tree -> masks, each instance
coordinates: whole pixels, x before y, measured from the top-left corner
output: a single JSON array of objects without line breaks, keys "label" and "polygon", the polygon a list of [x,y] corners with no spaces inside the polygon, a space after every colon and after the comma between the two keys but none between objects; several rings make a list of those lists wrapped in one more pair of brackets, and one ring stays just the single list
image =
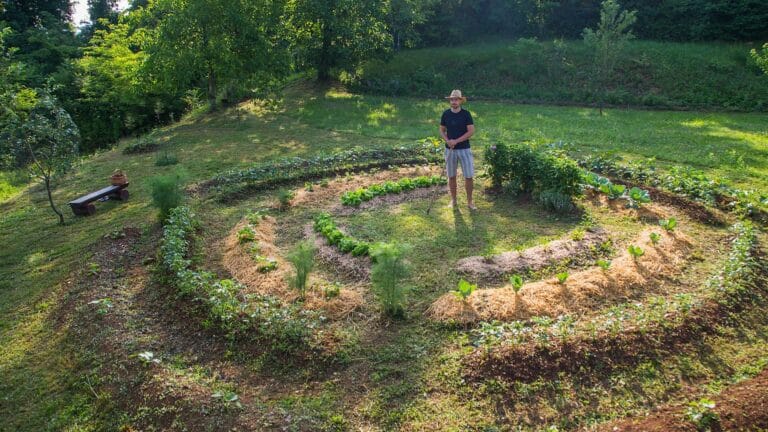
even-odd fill
[{"label": "tree", "polygon": [[387,11],[387,23],[392,41],[392,46],[395,51],[398,51],[404,47],[411,48],[415,47],[419,41],[420,37],[417,31],[417,27],[427,22],[431,17],[433,11],[432,6],[437,3],[437,0],[389,0]]},{"label": "tree", "polygon": [[138,9],[135,13],[143,13],[158,17],[157,26],[147,32],[146,42],[143,47],[148,57],[143,71],[153,84],[182,92],[196,86],[205,88],[211,109],[215,109],[219,90],[228,86],[246,83],[255,79],[263,83],[288,72],[287,52],[281,47],[277,37],[278,19],[282,10],[282,3],[278,1],[260,0],[156,0],[147,7]]},{"label": "tree", "polygon": [[6,126],[16,126],[9,132],[17,149],[17,154],[24,154],[30,162],[28,166],[32,176],[37,177],[44,183],[51,208],[58,215],[60,224],[64,223],[63,213],[57,208],[53,200],[51,190],[53,178],[68,171],[78,154],[79,132],[77,127],[69,115],[47,91],[35,93],[26,90],[16,96],[31,102],[32,108],[27,112],[22,104],[16,112],[16,121]]},{"label": "tree", "polygon": [[761,52],[759,52],[755,49],[752,49],[750,53],[752,57],[758,66],[768,75],[768,42],[762,46]]},{"label": "tree", "polygon": [[88,10],[90,22],[89,24],[81,28],[80,35],[85,40],[90,40],[97,30],[105,30],[111,24],[117,24],[119,14],[117,8],[118,4],[117,0],[88,0]]},{"label": "tree", "polygon": [[372,57],[385,55],[392,44],[390,35],[387,31],[386,18],[386,3],[375,0],[289,0],[286,6],[286,37],[292,41],[292,47],[297,57],[298,68],[312,67],[316,70],[318,81],[328,81],[331,77],[331,70],[335,68],[349,68],[361,61]]},{"label": "tree", "polygon": [[594,81],[598,96],[599,114],[603,116],[603,109],[606,93],[622,51],[629,40],[633,38],[630,28],[636,20],[636,11],[622,11],[620,6],[616,0],[604,0],[602,4],[599,23],[596,31],[589,28],[584,30],[583,35],[584,43],[593,50],[594,60]]}]

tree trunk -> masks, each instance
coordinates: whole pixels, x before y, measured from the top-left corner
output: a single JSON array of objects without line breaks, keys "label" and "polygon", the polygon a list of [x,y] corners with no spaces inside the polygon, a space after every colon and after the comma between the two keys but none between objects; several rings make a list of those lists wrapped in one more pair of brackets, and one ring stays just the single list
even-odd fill
[{"label": "tree trunk", "polygon": [[53,201],[52,196],[50,185],[50,176],[44,176],[44,180],[49,201],[50,205],[53,210],[59,217],[59,221],[60,225],[64,225],[64,220],[63,213],[58,210]]},{"label": "tree trunk", "polygon": [[215,72],[212,66],[209,66],[208,85],[208,96],[209,106],[211,111],[216,111],[216,94],[217,90],[216,85],[216,77]]},{"label": "tree trunk", "polygon": [[317,77],[319,82],[326,82],[330,81],[331,56],[330,49],[330,35],[324,26],[323,31],[323,40],[317,67]]}]

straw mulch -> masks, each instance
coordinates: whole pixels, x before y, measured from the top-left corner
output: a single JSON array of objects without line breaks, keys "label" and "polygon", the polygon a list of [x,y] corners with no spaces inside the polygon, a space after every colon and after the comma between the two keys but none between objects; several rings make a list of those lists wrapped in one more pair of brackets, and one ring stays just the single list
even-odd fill
[{"label": "straw mulch", "polygon": [[346,177],[341,177],[328,181],[328,185],[324,187],[317,184],[313,184],[313,191],[308,191],[304,188],[300,188],[296,190],[296,195],[290,205],[297,206],[315,208],[319,202],[335,201],[340,201],[340,198],[344,192],[352,191],[356,189],[387,181],[394,181],[406,177],[429,176],[436,175],[441,172],[438,167],[430,166],[401,167],[397,171],[389,170],[383,170],[370,174],[364,174]]},{"label": "straw mulch", "polygon": [[635,260],[626,250],[612,261],[610,268],[606,270],[594,267],[571,274],[564,284],[559,284],[556,278],[525,284],[517,296],[509,286],[496,289],[477,290],[464,303],[452,293],[446,293],[435,301],[426,313],[432,320],[464,324],[495,320],[503,321],[524,320],[536,316],[555,317],[562,314],[579,314],[599,307],[607,303],[622,301],[664,291],[665,282],[679,273],[691,250],[692,241],[681,233],[664,234],[657,245],[653,245],[649,238],[650,229],[641,233],[634,243],[644,250],[645,254]]},{"label": "straw mulch", "polygon": [[314,232],[312,225],[307,225],[304,231],[305,237],[313,241],[317,248],[316,259],[324,263],[333,268],[335,273],[348,280],[360,282],[364,282],[370,280],[370,274],[371,262],[369,257],[365,256],[356,257],[350,254],[342,253],[337,247],[330,245],[324,237]]},{"label": "straw mulch", "polygon": [[591,231],[586,232],[583,239],[579,240],[566,239],[553,241],[547,244],[530,248],[520,252],[514,251],[506,252],[489,258],[478,256],[463,258],[457,262],[456,269],[459,273],[469,275],[474,280],[481,280],[485,281],[498,280],[505,275],[536,271],[570,258],[574,261],[579,261],[579,257],[590,258],[594,255],[593,250],[609,238],[605,230],[597,228]]},{"label": "straw mulch", "polygon": [[[259,272],[256,263],[249,252],[252,243],[240,244],[236,233],[248,224],[247,220],[241,220],[226,237],[222,262],[234,278],[246,286],[249,292],[276,296],[289,303],[297,301],[298,293],[289,287],[286,281],[293,273],[291,264],[281,257],[279,248],[274,244],[276,235],[276,222],[273,217],[267,216],[254,228],[255,234],[255,240],[258,244],[261,255],[275,259],[278,263],[277,269],[267,273]],[[327,317],[331,319],[342,319],[363,305],[363,296],[356,290],[341,288],[338,296],[327,300],[319,289],[307,289],[304,305],[307,309],[321,311]],[[319,284],[310,280],[310,286]]]}]

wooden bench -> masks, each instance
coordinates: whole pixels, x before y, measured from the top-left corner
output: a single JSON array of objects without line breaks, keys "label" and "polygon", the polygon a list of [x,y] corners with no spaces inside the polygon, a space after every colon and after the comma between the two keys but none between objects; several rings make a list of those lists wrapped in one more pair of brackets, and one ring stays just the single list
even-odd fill
[{"label": "wooden bench", "polygon": [[80,197],[68,203],[75,215],[91,215],[95,213],[95,207],[92,202],[105,197],[112,199],[127,200],[130,193],[126,189],[129,183],[126,183],[122,185],[112,185]]}]

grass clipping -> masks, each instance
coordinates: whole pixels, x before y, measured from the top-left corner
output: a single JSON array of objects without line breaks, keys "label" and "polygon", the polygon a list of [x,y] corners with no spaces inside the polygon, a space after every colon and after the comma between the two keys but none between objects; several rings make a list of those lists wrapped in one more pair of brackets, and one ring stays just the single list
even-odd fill
[{"label": "grass clipping", "polygon": [[556,278],[525,284],[517,295],[509,286],[496,289],[477,290],[463,302],[452,293],[446,293],[435,301],[426,313],[435,321],[464,324],[471,324],[482,321],[504,321],[525,320],[535,316],[555,317],[562,314],[580,313],[594,309],[606,303],[634,298],[658,291],[662,282],[679,272],[691,249],[691,240],[680,232],[664,233],[657,244],[653,245],[650,239],[651,230],[644,230],[633,243],[643,249],[644,254],[637,258],[632,257],[627,250],[614,259],[607,271],[596,266],[571,274],[564,283],[559,283]]},{"label": "grass clipping", "polygon": [[[300,296],[298,292],[290,288],[286,281],[293,275],[293,266],[282,257],[279,248],[275,245],[276,229],[276,219],[270,216],[265,216],[253,229],[255,233],[255,238],[253,242],[241,243],[238,237],[238,232],[249,224],[245,218],[233,228],[225,240],[222,263],[232,276],[247,287],[250,292],[276,296],[286,302],[296,302]],[[321,291],[317,289],[318,282],[310,278],[310,283],[304,301],[304,307],[308,309],[322,311],[326,317],[333,320],[342,319],[363,305],[363,296],[357,291],[341,287],[337,295],[329,299],[325,297]],[[258,271],[258,266],[250,250],[254,245],[258,246],[259,254],[276,260],[278,264],[277,269],[265,273]]]}]

